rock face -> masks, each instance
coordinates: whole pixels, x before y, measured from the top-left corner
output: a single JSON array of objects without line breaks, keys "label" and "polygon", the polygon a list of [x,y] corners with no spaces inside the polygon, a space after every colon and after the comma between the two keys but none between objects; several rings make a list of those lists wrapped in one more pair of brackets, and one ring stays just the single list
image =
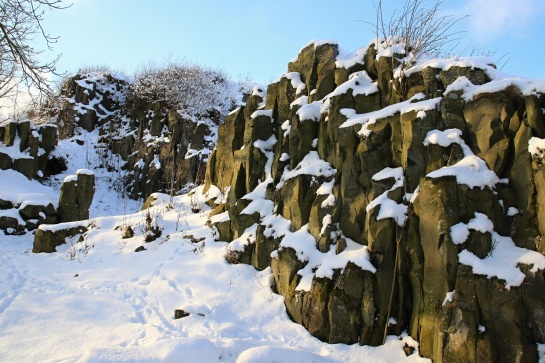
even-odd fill
[{"label": "rock face", "polygon": [[268,86],[266,97],[253,94],[244,106],[229,115],[218,131],[218,143],[206,168],[205,191],[217,187],[224,193],[224,204],[216,205],[210,220],[218,239],[230,242],[226,259],[232,263],[248,263],[261,270],[271,266],[277,292],[283,296],[290,318],[306,327],[317,338],[332,343],[381,345],[386,334],[401,334],[404,330],[420,342],[419,353],[435,362],[538,362],[536,343],[545,343],[545,174],[544,153],[545,145],[544,96],[518,87],[514,82],[495,83],[495,69],[485,63],[460,62],[441,67],[424,66],[406,70],[404,79],[394,77],[395,60],[377,56],[376,43],[349,60],[337,60],[338,45],[313,43],[304,48],[279,81]]},{"label": "rock face", "polygon": [[34,253],[51,253],[56,251],[56,247],[66,243],[66,238],[72,238],[85,233],[88,229],[88,221],[77,223],[66,223],[53,226],[43,226],[36,231],[32,251]]},{"label": "rock face", "polygon": [[118,152],[126,162],[124,168],[128,171],[126,183],[129,194],[136,199],[144,199],[154,192],[176,193],[188,185],[199,184],[204,180],[205,167],[210,151],[215,145],[217,126],[221,120],[217,117],[197,122],[183,116],[163,102],[158,101],[152,102],[135,98],[131,116],[137,126],[134,134],[120,139],[119,146],[113,145],[114,152]]},{"label": "rock face", "polygon": [[[66,80],[62,92],[57,101],[57,106],[49,108],[46,113],[59,127],[61,139],[68,138],[77,134],[79,129],[88,131],[99,130],[98,152],[102,157],[100,166],[113,170],[125,169],[126,173],[121,181],[129,196],[135,199],[145,199],[154,192],[176,193],[204,180],[205,166],[211,151],[215,145],[217,128],[223,117],[212,105],[198,118],[186,115],[175,107],[161,99],[157,94],[155,98],[144,98],[132,91],[131,81],[118,74],[112,74],[105,71],[78,74]],[[121,160],[108,157],[112,154],[120,155]],[[0,153],[0,167],[5,162]]]},{"label": "rock face", "polygon": [[48,169],[49,155],[57,143],[58,137],[57,126],[49,124],[34,126],[30,120],[21,120],[19,121],[13,121],[0,125],[0,141],[0,169],[4,170],[11,169],[18,171],[29,179],[33,179],[37,177],[42,177],[48,174]]},{"label": "rock face", "polygon": [[94,175],[92,171],[85,169],[79,169],[75,176],[68,176],[64,181],[61,187],[59,201],[59,218],[61,223],[66,222],[85,220],[89,219],[89,211],[93,198],[95,190]]}]

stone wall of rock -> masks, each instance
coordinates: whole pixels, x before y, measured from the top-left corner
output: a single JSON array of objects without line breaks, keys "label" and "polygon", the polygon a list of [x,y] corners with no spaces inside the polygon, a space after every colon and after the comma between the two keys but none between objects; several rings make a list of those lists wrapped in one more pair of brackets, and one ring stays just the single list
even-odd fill
[{"label": "stone wall of rock", "polygon": [[[50,155],[58,141],[58,134],[56,125],[45,124],[36,126],[29,120],[21,120],[0,124],[0,169],[16,171],[28,179],[39,179],[50,174],[53,166]],[[17,200],[5,189],[4,196],[0,197],[0,230],[7,234],[22,234],[36,229],[39,225],[58,222],[56,206],[51,202],[43,200],[35,200],[31,202],[22,202]],[[5,179],[13,175],[4,174]]]},{"label": "stone wall of rock", "polygon": [[202,120],[198,122],[184,117],[174,109],[169,108],[164,102],[158,101],[154,102],[134,98],[130,117],[137,126],[133,133],[120,139],[119,145],[113,144],[113,152],[119,152],[123,159],[127,161],[125,168],[128,172],[128,177],[126,182],[130,195],[135,199],[145,199],[151,194],[158,191],[175,194],[189,186],[200,183],[204,180],[206,162],[211,151],[215,145],[217,126],[220,122],[219,115],[210,114],[211,118]]},{"label": "stone wall of rock", "polygon": [[29,179],[33,179],[37,177],[42,177],[48,173],[48,165],[49,155],[57,143],[58,139],[57,126],[48,124],[34,126],[32,122],[28,120],[6,122],[0,126],[0,169],[4,170],[11,169],[15,170],[23,174]]},{"label": "stone wall of rock", "polygon": [[419,354],[436,362],[538,362],[536,343],[545,343],[545,221],[544,111],[545,97],[537,91],[530,92],[516,81],[496,81],[494,67],[483,63],[457,62],[417,67],[396,78],[397,59],[377,55],[376,44],[357,54],[352,62],[338,60],[338,45],[313,43],[304,48],[279,81],[268,86],[266,100],[255,94],[245,105],[229,115],[218,131],[218,144],[207,165],[205,190],[216,187],[225,193],[224,204],[216,205],[210,220],[218,239],[230,242],[226,258],[232,263],[248,263],[261,270],[272,266],[276,291],[284,297],[289,315],[319,339],[332,343],[382,344],[385,335],[407,332],[420,342]]},{"label": "stone wall of rock", "polygon": [[77,74],[65,80],[63,84],[63,88],[58,98],[56,107],[52,107],[49,115],[59,126],[59,132],[62,139],[72,137],[77,131],[78,127],[90,132],[105,125],[111,121],[118,122],[123,115],[122,109],[129,91],[129,84],[124,78],[117,75],[113,75],[108,72],[92,72]]},{"label": "stone wall of rock", "polygon": [[77,222],[63,223],[55,225],[50,225],[42,226],[37,230],[35,234],[32,252],[35,253],[52,253],[56,251],[56,247],[66,243],[67,238],[75,239],[75,242],[79,242],[77,236],[81,236],[88,231],[89,221],[85,221],[81,222]]},{"label": "stone wall of rock", "polygon": [[33,231],[43,224],[52,224],[59,222],[57,210],[53,203],[36,201],[31,203],[26,203],[20,204],[0,199],[0,228],[6,235],[15,234],[23,234],[29,231]]},{"label": "stone wall of rock", "polygon": [[99,130],[99,153],[104,156],[105,162],[102,166],[113,170],[121,165],[108,164],[108,153],[119,154],[124,163],[123,168],[127,173],[124,183],[130,197],[137,199],[144,199],[151,194],[158,191],[169,193],[176,192],[204,179],[205,165],[211,150],[215,145],[217,125],[221,122],[220,115],[213,111],[201,120],[188,119],[161,100],[145,100],[135,96],[130,89],[130,83],[122,77],[105,72],[94,72],[86,74],[78,74],[66,80],[60,99],[60,106],[51,110],[50,115],[59,125],[61,138],[73,137],[79,128],[88,131]]},{"label": "stone wall of rock", "polygon": [[76,175],[66,177],[60,189],[59,204],[59,219],[61,223],[84,220],[89,219],[89,212],[92,202],[95,190],[94,174],[92,171],[85,169],[81,169],[76,172]]}]

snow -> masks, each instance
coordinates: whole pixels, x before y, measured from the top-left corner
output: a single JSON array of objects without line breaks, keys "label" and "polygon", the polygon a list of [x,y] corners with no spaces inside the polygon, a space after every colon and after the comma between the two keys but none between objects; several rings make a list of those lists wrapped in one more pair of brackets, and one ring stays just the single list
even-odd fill
[{"label": "snow", "polygon": [[373,82],[372,80],[365,71],[360,71],[354,73],[349,76],[349,80],[338,86],[328,97],[329,98],[343,94],[347,93],[350,90],[352,90],[352,96],[360,95],[364,95],[368,96],[379,91],[377,84],[377,82]]},{"label": "snow", "polygon": [[539,344],[538,342],[537,346],[539,354],[539,363],[545,363],[545,344]]},{"label": "snow", "polygon": [[437,144],[441,146],[446,147],[455,142],[460,145],[465,156],[462,160],[453,165],[441,168],[426,175],[426,177],[433,178],[437,178],[445,176],[455,176],[458,184],[464,184],[472,188],[478,187],[482,189],[485,187],[494,188],[496,184],[501,181],[494,172],[488,168],[486,162],[474,154],[461,137],[462,133],[459,129],[449,129],[444,131],[433,130],[428,133],[423,143],[426,146],[430,144]]},{"label": "snow", "polygon": [[321,203],[321,207],[323,208],[330,207],[334,206],[336,198],[333,194],[333,189],[335,182],[334,178],[333,180],[325,182],[319,187],[316,193],[318,195],[327,195],[328,197]]},{"label": "snow", "polygon": [[240,212],[240,214],[245,214],[250,215],[255,213],[259,213],[262,217],[264,217],[270,213],[274,207],[274,203],[272,201],[262,198],[264,199],[256,199]]},{"label": "snow", "polygon": [[302,96],[294,100],[290,105],[290,107],[297,106],[303,106],[308,104],[308,96]]},{"label": "snow", "polygon": [[289,160],[290,158],[289,154],[285,153],[282,153],[281,158],[280,156],[279,161],[283,162]]},{"label": "snow", "polygon": [[[247,246],[251,245],[251,244],[255,243],[256,239],[257,231],[258,224],[254,224],[246,229],[240,236],[229,243],[228,250],[231,251],[244,252]],[[247,212],[242,214],[248,214]]]},{"label": "snow", "polygon": [[265,87],[262,85],[256,85],[252,90],[251,96],[252,95],[261,97],[264,101],[266,97],[266,87]]},{"label": "snow", "polygon": [[270,117],[272,121],[273,111],[274,110],[257,110],[250,116],[252,120],[260,116]]},{"label": "snow", "polygon": [[61,223],[48,225],[47,224],[41,225],[37,228],[43,231],[48,231],[55,232],[68,229],[82,227],[89,227],[91,223],[88,219],[83,221],[78,221]]},{"label": "snow", "polygon": [[423,143],[424,146],[427,146],[431,144],[435,144],[444,147],[448,147],[452,144],[455,143],[460,145],[465,155],[472,155],[471,149],[467,146],[462,138],[462,131],[458,129],[448,129],[443,131],[437,130],[432,130],[428,132],[425,139]]},{"label": "snow", "polygon": [[321,111],[320,111],[322,103],[322,101],[316,101],[309,104],[303,105],[296,113],[299,117],[300,122],[305,122],[303,121],[309,120],[317,122],[320,120],[321,115]]},{"label": "snow", "polygon": [[465,242],[469,236],[470,233],[468,228],[466,224],[461,222],[457,224],[452,226],[451,225],[450,233],[452,241],[455,244],[461,244],[465,243]]},{"label": "snow", "polygon": [[77,180],[77,175],[69,175],[64,178],[63,183],[76,182]]},{"label": "snow", "polygon": [[51,203],[57,209],[59,195],[53,188],[45,186],[34,180],[29,180],[23,175],[13,170],[9,169],[7,170],[0,170],[0,199],[6,201],[12,202],[13,204],[22,208],[26,205],[41,205],[46,206]]},{"label": "snow", "polygon": [[543,159],[545,156],[545,139],[543,139],[536,137],[532,137],[529,141],[528,146],[528,150],[530,154],[539,158]]},{"label": "snow", "polygon": [[507,216],[514,216],[518,214],[520,214],[520,212],[517,208],[511,207],[509,208],[508,208],[507,212]]},{"label": "snow", "polygon": [[454,301],[455,291],[451,291],[453,292],[447,292],[445,296],[445,298],[442,304],[442,306],[444,306],[448,303],[452,303]]},{"label": "snow", "polygon": [[341,109],[340,113],[348,119],[338,127],[343,128],[350,127],[361,124],[363,126],[359,132],[360,135],[367,136],[372,132],[365,127],[375,123],[378,120],[393,116],[398,113],[403,114],[414,111],[415,112],[436,110],[441,100],[441,97],[426,100],[424,93],[418,93],[406,101],[391,105],[380,110],[362,114],[357,114],[354,109]]},{"label": "snow", "polygon": [[284,137],[288,137],[290,133],[291,129],[290,121],[288,120],[287,120],[283,122],[281,126],[281,129],[284,130],[284,134],[283,135]]},{"label": "snow", "polygon": [[261,140],[259,139],[255,141],[253,145],[260,150],[265,153],[265,151],[272,150],[277,141],[275,135],[273,135],[267,140]]},{"label": "snow", "polygon": [[451,236],[453,243],[458,244],[462,244],[466,241],[469,236],[469,230],[472,229],[477,231],[481,233],[485,233],[487,232],[491,233],[495,230],[492,221],[484,214],[476,212],[475,214],[475,218],[471,219],[467,224],[461,222],[451,227]]},{"label": "snow", "polygon": [[306,88],[306,87],[305,83],[301,81],[300,73],[296,72],[289,72],[285,74],[284,74],[283,78],[284,77],[291,81],[292,88],[296,90],[296,95],[298,95],[302,93]]},{"label": "snow", "polygon": [[290,363],[294,362],[305,363],[327,363],[333,361],[320,355],[305,351],[295,349],[266,346],[261,347],[251,348],[243,352],[236,361],[236,363]]},{"label": "snow", "polygon": [[322,220],[322,227],[320,232],[320,236],[326,235],[325,234],[326,232],[328,227],[332,224],[332,218],[330,214],[328,214],[324,216]]},{"label": "snow", "polygon": [[512,76],[503,74],[499,72],[495,72],[492,80],[482,85],[475,85],[468,80],[466,76],[459,77],[457,80],[447,87],[444,93],[445,95],[452,91],[463,91],[463,99],[467,102],[472,101],[478,94],[496,93],[513,86],[519,89],[522,95],[528,96],[545,92],[545,80],[535,80]]},{"label": "snow", "polygon": [[314,277],[333,279],[334,270],[338,269],[343,270],[350,261],[363,269],[374,273],[376,269],[371,263],[368,248],[353,241],[345,237],[348,246],[341,253],[337,255],[335,245],[331,246],[329,251],[325,253],[320,252],[316,247],[316,241],[312,235],[308,231],[308,224],[294,232],[287,231],[280,245],[279,251],[289,247],[295,251],[299,260],[306,263],[303,269],[296,272],[302,277],[296,288],[299,291],[310,291]]},{"label": "snow", "polygon": [[[164,229],[161,237],[154,242],[143,243],[142,223],[145,213],[95,218],[96,227],[85,235],[85,242],[59,246],[53,254],[29,254],[34,236],[4,236],[0,248],[0,356],[5,361],[136,362],[165,361],[210,362],[292,362],[358,362],[362,360],[388,362],[426,362],[415,353],[407,358],[402,348],[406,344],[418,346],[409,336],[389,337],[387,343],[380,347],[323,343],[313,337],[300,325],[293,323],[286,313],[283,297],[273,293],[270,287],[272,276],[270,268],[260,272],[248,265],[230,265],[224,259],[226,243],[214,242],[211,229],[205,226],[209,209],[202,213],[191,213],[191,196],[175,197],[173,209],[164,209],[163,204],[170,196],[158,194],[151,212]],[[136,235],[122,241],[119,228],[124,222],[132,225]],[[173,320],[173,309],[182,309],[191,315],[179,320]],[[135,254],[134,249],[143,245],[147,250]]]},{"label": "snow", "polygon": [[388,167],[373,175],[372,179],[378,181],[390,178],[394,178],[395,182],[392,187],[373,200],[367,205],[366,210],[369,214],[375,207],[380,206],[379,212],[376,218],[379,220],[387,218],[393,218],[399,226],[403,226],[407,218],[407,212],[408,208],[405,204],[396,202],[388,198],[388,193],[396,189],[403,187],[404,181],[403,169],[401,167],[395,168],[390,168]]},{"label": "snow", "polygon": [[466,224],[461,222],[451,227],[451,238],[455,244],[463,244],[469,236],[469,230],[472,229],[484,233],[490,233],[492,238],[492,247],[490,253],[483,259],[481,259],[466,249],[462,250],[459,254],[459,263],[472,267],[473,273],[486,276],[489,278],[495,277],[505,281],[505,287],[509,289],[514,286],[520,286],[525,278],[524,273],[519,269],[518,265],[523,264],[531,266],[530,272],[534,273],[545,268],[545,256],[535,251],[517,247],[510,237],[500,236],[494,229],[493,223],[486,215],[479,213],[475,213],[475,217]]},{"label": "snow", "polygon": [[79,169],[76,171],[76,175],[77,174],[89,175],[94,176],[94,172],[88,169]]},{"label": "snow", "polygon": [[437,178],[445,176],[455,176],[458,184],[464,184],[472,188],[478,187],[483,188],[487,186],[493,188],[499,181],[499,179],[493,171],[489,170],[487,164],[480,158],[474,155],[471,155],[464,158],[454,165],[442,168],[426,175],[428,178]]},{"label": "snow", "polygon": [[[50,155],[62,158],[67,161],[67,170],[57,175],[52,176],[46,181],[51,186],[51,190],[55,195],[56,205],[59,195],[60,187],[65,178],[69,176],[75,176],[78,170],[83,169],[91,170],[95,176],[95,192],[91,206],[90,217],[120,215],[125,213],[130,214],[141,209],[141,202],[133,200],[123,196],[123,191],[120,187],[121,181],[125,174],[121,167],[125,163],[119,155],[110,154],[105,158],[98,153],[96,149],[97,141],[99,137],[99,131],[95,130],[92,132],[81,130],[81,134],[77,138],[85,142],[81,146],[72,139],[59,140],[59,143]],[[114,167],[114,171],[110,172],[105,168],[99,167],[106,159],[108,164]],[[141,160],[135,163],[141,167],[145,166],[143,160]]]},{"label": "snow", "polygon": [[316,151],[310,151],[293,170],[285,172],[282,176],[280,182],[276,185],[277,190],[281,189],[285,183],[287,181],[300,175],[306,175],[319,176],[330,177],[336,175],[336,169],[332,168],[329,163],[321,159]]},{"label": "snow", "polygon": [[492,58],[483,56],[474,56],[472,57],[463,57],[441,58],[434,58],[426,59],[418,63],[404,72],[406,77],[407,77],[416,72],[420,72],[427,67],[435,68],[441,70],[448,70],[453,67],[457,67],[475,69],[483,69],[491,79],[498,73],[491,65],[495,64],[495,62]]},{"label": "snow", "polygon": [[368,47],[363,47],[354,52],[346,54],[341,49],[335,62],[336,68],[341,68],[348,69],[358,64],[364,65],[365,63],[364,58],[367,52]]},{"label": "snow", "polygon": [[8,155],[12,160],[21,159],[33,159],[33,157],[26,151],[21,152],[20,150],[20,146],[21,140],[19,136],[16,136],[15,138],[12,146],[8,146],[3,143],[1,139],[0,142],[0,153],[2,153]]}]

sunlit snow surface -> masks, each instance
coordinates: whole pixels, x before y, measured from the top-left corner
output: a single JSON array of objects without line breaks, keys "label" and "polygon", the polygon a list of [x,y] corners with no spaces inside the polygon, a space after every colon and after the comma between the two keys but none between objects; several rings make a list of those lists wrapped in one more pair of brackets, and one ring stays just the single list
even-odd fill
[{"label": "sunlit snow surface", "polygon": [[[68,140],[61,141],[55,154],[69,158],[68,170],[54,178],[48,191],[50,195],[59,188],[61,181],[81,168],[93,169],[96,179],[96,191],[90,215],[95,228],[89,232],[83,244],[74,239],[51,254],[31,254],[34,235],[14,236],[0,234],[0,362],[154,362],[158,361],[185,362],[319,362],[426,362],[415,353],[407,358],[402,348],[405,344],[417,346],[411,337],[390,337],[385,346],[375,348],[356,345],[326,344],[313,337],[300,325],[293,323],[286,314],[282,297],[273,293],[270,287],[272,279],[270,269],[260,272],[248,265],[230,265],[225,260],[227,242],[214,242],[211,229],[205,226],[209,209],[204,204],[204,197],[187,196],[176,198],[171,208],[168,196],[164,195],[156,203],[152,215],[163,230],[160,238],[147,244],[143,238],[145,213],[138,212],[142,203],[124,200],[121,193],[111,189],[119,176],[97,167],[100,162],[94,148],[95,134],[82,134],[83,146]],[[132,225],[136,234],[133,238],[121,239],[121,225]],[[192,315],[174,321],[174,309],[182,309]],[[196,214],[190,210],[196,206],[204,210]],[[138,246],[144,246],[146,251],[134,252]]]},{"label": "sunlit snow surface", "polygon": [[[290,321],[285,311],[282,297],[273,293],[270,287],[272,276],[269,269],[259,273],[248,265],[229,265],[224,258],[226,243],[213,241],[211,228],[204,226],[208,212],[193,213],[190,206],[203,206],[203,199],[187,196],[176,199],[172,209],[168,208],[168,195],[156,202],[152,214],[164,230],[160,238],[150,243],[143,243],[143,216],[142,212],[126,216],[93,218],[97,227],[88,234],[86,242],[92,246],[87,254],[64,245],[52,254],[31,254],[33,236],[2,236],[0,249],[0,362],[58,361],[69,362],[132,362],[165,361],[190,362],[380,362],[425,361],[416,355],[406,357],[402,349],[405,343],[415,345],[413,339],[392,337],[384,346],[378,348],[342,345],[328,345],[311,336],[303,327]],[[124,221],[135,228],[135,237],[123,240],[117,227]],[[192,315],[178,320],[173,319],[174,309],[183,309]],[[143,244],[147,250],[137,253],[133,251]]]}]

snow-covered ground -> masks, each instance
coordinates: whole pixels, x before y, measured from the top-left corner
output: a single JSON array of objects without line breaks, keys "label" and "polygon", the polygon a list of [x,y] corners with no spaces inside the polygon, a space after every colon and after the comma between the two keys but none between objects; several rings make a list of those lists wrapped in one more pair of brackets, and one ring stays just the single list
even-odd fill
[{"label": "snow-covered ground", "polygon": [[[79,128],[80,135],[67,139],[61,140],[51,155],[57,157],[61,157],[67,161],[67,170],[57,175],[52,176],[49,182],[54,189],[59,190],[63,180],[70,175],[76,175],[76,171],[80,169],[92,169],[95,175],[95,193],[90,212],[90,218],[106,216],[130,214],[140,210],[142,203],[123,196],[123,190],[121,179],[125,173],[120,169],[124,162],[120,156],[109,152],[105,155],[101,155],[97,148],[97,141],[99,137],[99,131],[87,132]],[[110,171],[103,167],[105,164],[109,165],[114,169]]]},{"label": "snow-covered ground", "polygon": [[[209,211],[203,200],[189,195],[177,197],[171,206],[168,196],[163,195],[152,209],[151,217],[162,230],[161,236],[153,242],[144,243],[146,212],[137,212],[141,204],[125,199],[111,188],[118,176],[96,167],[98,162],[94,146],[95,134],[82,134],[83,146],[71,140],[61,141],[55,154],[68,158],[68,170],[52,180],[53,190],[58,188],[60,181],[80,168],[94,168],[97,190],[90,215],[94,228],[89,231],[83,243],[74,238],[51,254],[32,254],[33,235],[13,236],[0,235],[0,362],[154,362],[158,361],[195,362],[412,362],[427,361],[415,353],[408,357],[403,350],[404,345],[418,346],[411,337],[390,337],[385,346],[375,347],[324,343],[313,337],[301,326],[292,322],[286,314],[282,297],[272,292],[270,269],[260,272],[248,265],[230,265],[225,261],[226,243],[214,241],[211,229],[205,226]],[[133,226],[135,237],[122,240],[120,226]],[[174,319],[174,309],[181,309],[191,315],[180,319]],[[191,212],[196,205],[203,208],[200,213]],[[142,245],[147,250],[134,252]]]}]

